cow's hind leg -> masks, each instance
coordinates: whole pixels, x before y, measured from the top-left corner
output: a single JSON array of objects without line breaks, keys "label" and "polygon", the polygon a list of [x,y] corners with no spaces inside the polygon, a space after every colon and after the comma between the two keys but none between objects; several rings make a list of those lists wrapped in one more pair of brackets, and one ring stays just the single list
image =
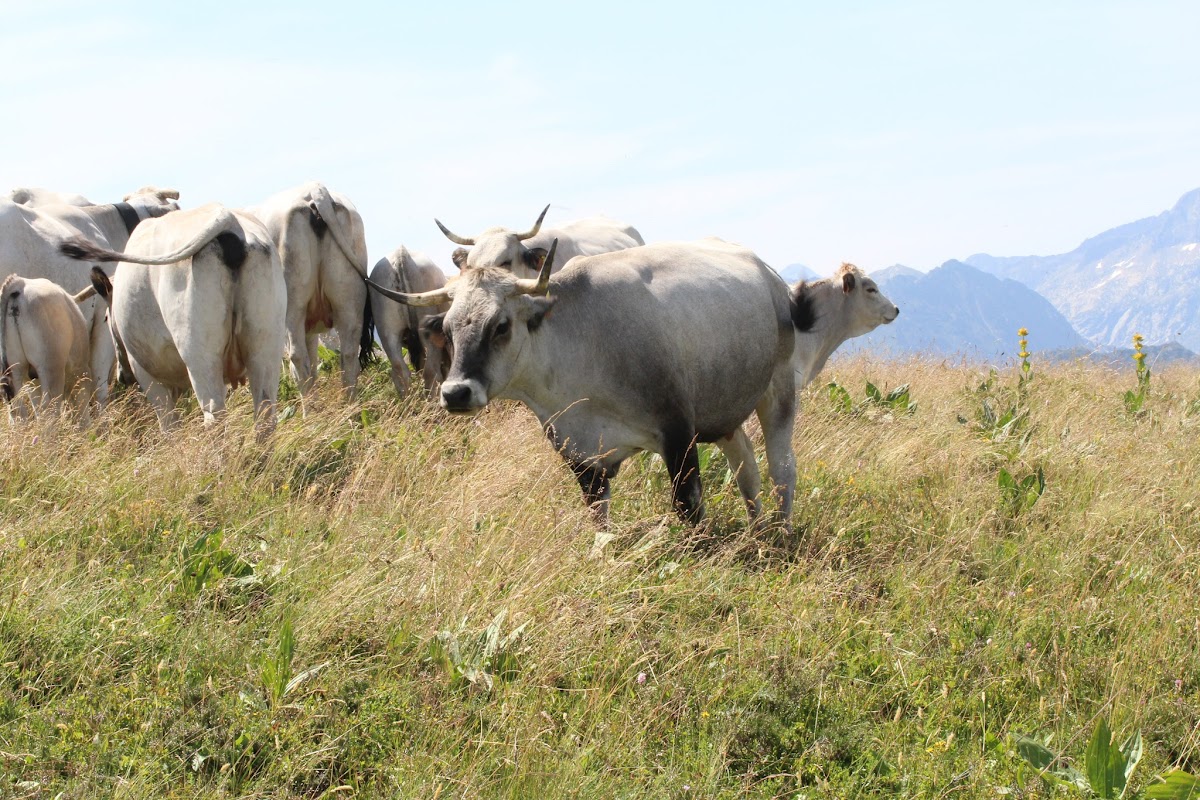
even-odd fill
[{"label": "cow's hind leg", "polygon": [[353,397],[356,393],[356,384],[361,371],[359,343],[363,324],[366,288],[363,284],[361,291],[353,293],[352,299],[344,300],[339,307],[333,308],[334,326],[338,333],[340,344],[340,361],[342,386]]},{"label": "cow's hind leg", "polygon": [[785,374],[777,373],[770,387],[761,400],[756,411],[762,427],[769,470],[780,515],[784,521],[789,521],[791,517],[796,476],[795,458],[792,443],[795,413],[795,388],[794,378],[789,365]]},{"label": "cow's hind leg", "polygon": [[703,520],[704,513],[697,444],[695,432],[689,427],[677,426],[665,432],[663,455],[672,483],[672,498],[675,511],[689,524],[697,524]]},{"label": "cow's hind leg", "polygon": [[761,513],[761,477],[751,443],[743,428],[739,426],[734,432],[717,440],[716,443],[728,460],[729,466],[736,478],[739,489],[746,503],[751,519],[756,519]]}]

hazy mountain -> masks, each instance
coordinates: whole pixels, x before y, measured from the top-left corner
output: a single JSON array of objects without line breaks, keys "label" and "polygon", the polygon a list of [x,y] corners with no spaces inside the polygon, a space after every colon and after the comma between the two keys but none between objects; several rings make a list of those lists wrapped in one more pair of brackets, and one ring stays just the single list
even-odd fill
[{"label": "hazy mountain", "polygon": [[989,360],[1008,358],[1018,352],[1017,330],[1025,326],[1030,332],[1030,346],[1040,351],[1086,346],[1086,342],[1049,301],[1018,281],[1000,278],[958,261],[949,261],[925,274],[899,265],[872,273],[884,294],[901,308],[898,320],[844,345],[845,349],[898,355],[915,354],[961,355]]},{"label": "hazy mountain", "polygon": [[1069,254],[999,258],[983,254],[971,256],[966,262],[993,275],[1018,280],[1045,296],[1062,312],[1082,335],[1102,346],[1128,346],[1134,332],[1143,334],[1148,344],[1178,343],[1193,351],[1200,351],[1200,188],[1184,195],[1173,208],[1156,216],[1123,225],[1088,239]]},{"label": "hazy mountain", "polygon": [[779,274],[784,278],[787,283],[792,284],[802,280],[814,280],[825,276],[818,275],[815,271],[803,264],[798,263],[790,264],[779,270]]}]

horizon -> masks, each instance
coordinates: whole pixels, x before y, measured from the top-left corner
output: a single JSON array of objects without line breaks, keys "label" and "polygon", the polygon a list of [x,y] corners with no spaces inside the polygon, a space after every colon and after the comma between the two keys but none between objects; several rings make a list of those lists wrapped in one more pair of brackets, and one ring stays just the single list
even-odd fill
[{"label": "horizon", "polygon": [[631,223],[650,241],[718,236],[747,245],[779,269],[802,263],[823,276],[844,260],[872,271],[899,264],[923,271],[979,253],[1004,256],[1059,254],[1104,230],[1161,213],[1200,183],[1200,110],[1180,102],[1187,76],[1200,73],[1200,56],[1188,39],[1200,22],[1200,6],[1178,2],[1131,8],[1118,3],[1008,6],[1001,12],[928,2],[900,9],[879,3],[853,9],[697,4],[688,13],[617,2],[600,14],[531,2],[520,7],[394,8],[335,15],[312,3],[102,9],[71,0],[32,6],[0,5],[0,43],[19,68],[0,79],[11,120],[0,139],[10,157],[0,169],[0,189],[36,185],[110,203],[145,183],[178,188],[187,208],[215,200],[241,208],[314,178],[351,198],[364,217],[371,263],[401,244],[426,253],[449,272],[451,245],[434,226],[434,217],[464,236],[494,225],[526,228],[548,201],[547,225],[600,213]]}]

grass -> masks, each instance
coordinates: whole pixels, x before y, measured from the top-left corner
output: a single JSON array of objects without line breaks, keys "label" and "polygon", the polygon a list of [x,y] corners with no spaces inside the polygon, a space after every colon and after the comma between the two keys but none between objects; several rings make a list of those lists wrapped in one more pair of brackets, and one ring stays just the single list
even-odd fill
[{"label": "grass", "polygon": [[[805,391],[796,438],[799,472],[794,535],[748,533],[741,501],[719,454],[702,459],[709,522],[690,530],[670,514],[666,472],[656,458],[635,459],[614,483],[611,536],[600,537],[573,481],[525,409],[502,403],[469,420],[448,417],[415,398],[399,404],[381,367],[368,371],[361,403],[342,402],[323,375],[320,412],[284,419],[271,444],[256,444],[243,391],[218,432],[202,429],[193,411],[178,435],[163,438],[138,397],[126,394],[93,430],[0,427],[0,796],[40,798],[411,797],[1037,797],[1053,793],[1018,757],[1012,734],[1050,736],[1054,750],[1081,759],[1097,718],[1111,719],[1119,737],[1141,729],[1145,751],[1135,784],[1176,766],[1200,771],[1200,375],[1163,369],[1142,413],[1132,418],[1123,407],[1124,376],[1084,365],[1041,367],[1024,387],[1022,435],[995,437],[976,424],[985,375],[963,364],[851,360],[832,365],[820,385],[910,387],[913,414],[873,407],[846,415],[821,387]],[[1002,469],[1018,480],[1041,471],[1046,486],[1035,502],[1014,504],[997,483]],[[1014,370],[996,376],[991,391],[1018,383]]]}]

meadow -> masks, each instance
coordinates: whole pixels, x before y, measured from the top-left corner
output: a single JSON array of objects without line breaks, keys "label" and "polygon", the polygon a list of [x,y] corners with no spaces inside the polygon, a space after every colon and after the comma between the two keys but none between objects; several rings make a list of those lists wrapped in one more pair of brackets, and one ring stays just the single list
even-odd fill
[{"label": "meadow", "polygon": [[667,473],[656,457],[635,458],[614,482],[611,528],[600,532],[580,500],[578,487],[525,408],[501,402],[472,418],[451,418],[416,396],[399,403],[380,364],[366,371],[360,401],[341,400],[325,363],[318,410],[302,419],[292,393],[272,441],[256,443],[244,389],[217,430],[203,429],[194,410],[178,433],[164,437],[137,393],[128,392],[86,433],[47,422],[0,429],[0,796],[26,798],[934,798],[1070,796],[1021,760],[1017,735],[1043,740],[1079,768],[1097,721],[1107,720],[1120,740],[1140,730],[1145,749],[1130,792],[1176,767],[1200,772],[1200,375],[1187,367],[1155,373],[1136,408],[1127,399],[1136,375],[1081,363],[1040,366],[1035,351],[1030,375],[945,361],[836,360],[803,395],[795,440],[799,471],[794,527],[752,531],[722,456],[706,446],[702,459],[708,520],[691,529],[670,512]]}]

